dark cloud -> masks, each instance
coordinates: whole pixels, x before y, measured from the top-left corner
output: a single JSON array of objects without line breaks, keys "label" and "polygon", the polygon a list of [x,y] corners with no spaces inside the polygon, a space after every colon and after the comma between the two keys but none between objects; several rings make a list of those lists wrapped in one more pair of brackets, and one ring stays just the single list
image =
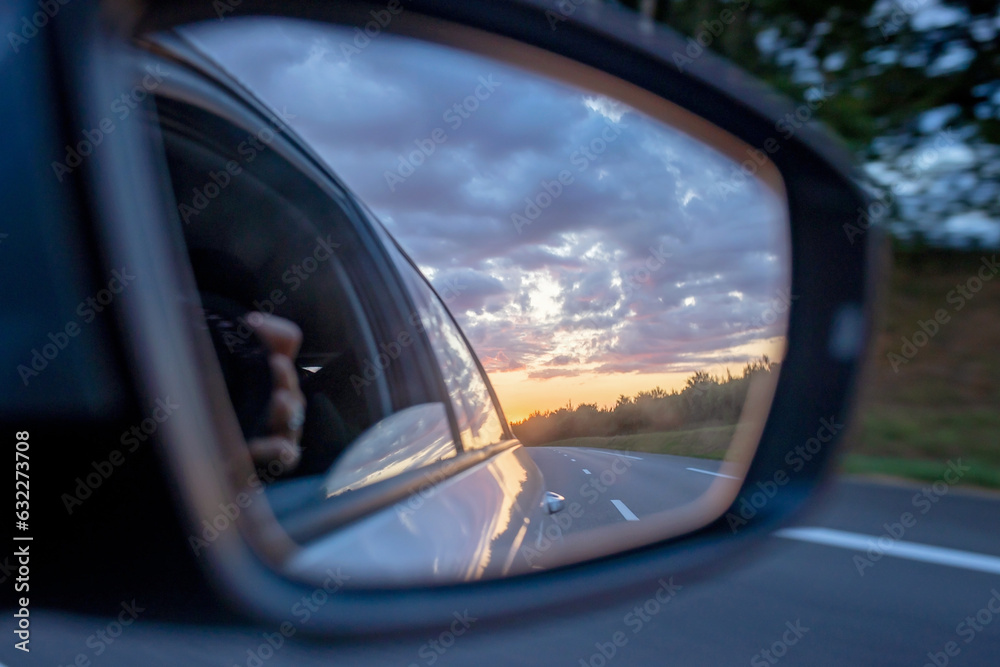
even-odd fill
[{"label": "dark cloud", "polygon": [[[433,271],[432,283],[438,293],[446,302],[450,310],[454,313],[474,312],[483,313],[492,297],[506,297],[506,288],[496,277],[468,268]],[[492,299],[495,304],[502,305],[507,299]]]},{"label": "dark cloud", "polygon": [[492,356],[480,354],[480,360],[484,368],[489,372],[505,372],[519,370],[523,370],[525,366],[510,358],[501,350]]},{"label": "dark cloud", "polygon": [[385,223],[447,301],[488,370],[528,369],[530,377],[552,377],[578,372],[567,367],[579,361],[602,372],[653,372],[696,369],[724,357],[738,365],[747,360],[730,349],[783,334],[789,263],[782,202],[758,181],[733,182],[735,163],[688,136],[605,99],[479,57],[384,34],[347,59],[341,46],[351,40],[350,31],[289,21],[233,19],[196,30],[197,39],[273,107],[295,115],[290,123]]}]

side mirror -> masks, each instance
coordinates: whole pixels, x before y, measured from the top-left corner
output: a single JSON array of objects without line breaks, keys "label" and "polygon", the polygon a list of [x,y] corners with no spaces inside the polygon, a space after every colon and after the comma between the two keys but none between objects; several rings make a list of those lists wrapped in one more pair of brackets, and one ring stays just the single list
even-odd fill
[{"label": "side mirror", "polygon": [[[455,427],[462,397],[442,379],[439,400],[402,408],[356,439],[311,492],[352,506],[345,514],[312,507],[304,514],[275,510],[271,487],[200,555],[216,583],[242,607],[270,620],[281,620],[302,596],[323,587],[355,544],[374,569],[344,572],[347,583],[313,613],[308,628],[315,632],[382,631],[439,623],[461,608],[483,619],[655,590],[664,576],[688,579],[740,557],[748,545],[787,520],[817,487],[848,427],[851,397],[867,353],[879,233],[853,224],[868,203],[852,177],[847,154],[809,124],[790,125],[782,120],[796,110],[708,53],[679,67],[674,56],[686,47],[683,38],[605,5],[585,5],[568,14],[555,3],[454,4],[443,0],[415,0],[385,21],[371,18],[388,10],[362,1],[283,9],[247,0],[222,27],[239,39],[242,25],[253,31],[270,19],[238,20],[235,14],[286,12],[320,30],[332,30],[363,74],[379,73],[401,87],[406,83],[388,69],[399,54],[380,61],[378,48],[403,39],[411,57],[445,50],[525,76],[515,124],[529,121],[550,87],[570,91],[611,133],[627,113],[644,134],[631,144],[663,158],[679,182],[696,173],[707,190],[673,188],[640,181],[635,190],[612,189],[617,201],[670,201],[670,214],[641,220],[652,236],[676,239],[677,263],[704,261],[714,243],[733,249],[732,266],[744,259],[737,251],[766,239],[757,259],[777,266],[747,290],[787,289],[787,307],[756,329],[733,322],[692,321],[676,338],[692,345],[683,354],[732,352],[745,342],[755,354],[768,341],[747,331],[767,331],[780,358],[780,368],[711,395],[721,402],[732,393],[728,424],[701,418],[698,435],[663,436],[683,420],[666,408],[694,404],[707,390],[696,380],[687,391],[649,395],[647,412],[637,409],[622,432],[601,432],[602,444],[572,443],[605,462],[617,481],[649,451],[615,449],[615,437],[643,435],[655,423],[656,448],[702,442],[703,449],[670,449],[672,458],[711,453],[678,466],[691,481],[663,487],[650,509],[604,495],[610,518],[599,535],[562,530],[565,516],[584,524],[569,493],[582,487],[561,477],[567,470],[510,437],[480,447]],[[144,288],[166,314],[156,328],[138,327],[132,353],[144,360],[142,381],[150,395],[184,395],[191,408],[184,419],[164,425],[163,453],[189,523],[196,526],[242,492],[253,473],[211,371],[167,284]],[[594,263],[572,240],[557,248],[537,220],[572,183],[586,196],[634,162],[609,165],[602,176],[595,156],[614,140],[599,134],[600,143],[582,145],[582,171],[569,155],[565,169],[539,175],[543,184],[503,221],[511,240],[528,234],[553,262]],[[282,124],[268,126],[278,140],[268,147],[326,186],[391,275],[405,272],[392,238],[367,212],[353,185]],[[162,41],[148,52],[185,70],[157,94],[190,101],[196,86],[217,85],[217,113],[233,113],[246,89],[211,58]],[[630,292],[599,313],[586,310],[594,292],[581,289],[575,315],[562,324],[563,343],[584,347],[582,319],[625,313],[637,323],[636,347],[654,338],[669,308],[691,307],[715,292],[701,292],[653,307]],[[606,208],[585,196],[575,204],[576,223],[557,230],[567,238],[603,227],[594,253],[606,252],[605,263],[645,248],[631,237],[635,208]],[[211,7],[183,4],[177,9],[151,1],[129,31],[137,38],[212,17]],[[399,169],[373,177],[391,184],[406,180],[450,137],[415,123],[401,132],[415,148],[401,155]],[[694,201],[692,217],[721,223],[696,256],[675,216]],[[467,378],[483,369],[438,355],[436,374]],[[517,165],[525,172],[553,150],[542,131]],[[398,507],[432,485],[430,510],[411,517]],[[111,216],[108,224],[126,240],[147,233],[138,224]],[[142,265],[143,245],[123,242],[115,250],[128,265]],[[193,342],[154,353],[160,335]],[[546,377],[557,377],[569,363],[553,352]],[[498,195],[486,178],[474,183],[483,201]],[[719,295],[740,301],[748,294],[736,282]],[[741,227],[732,221],[760,222],[744,240],[733,236]],[[473,111],[458,100],[453,123],[463,124]],[[264,115],[265,104],[253,98],[240,113]],[[572,473],[600,480],[600,471],[579,464]],[[214,27],[195,26],[191,32],[206,44]],[[449,335],[454,350],[469,346],[460,334]],[[618,323],[604,323],[610,338],[623,335]],[[576,458],[553,445],[544,456]],[[389,228],[402,238],[405,223],[394,219]],[[489,304],[480,300],[481,322],[489,322]],[[622,270],[611,286],[624,293]],[[720,193],[729,188],[737,193],[727,203]],[[367,105],[357,115],[384,111]],[[355,80],[377,85],[378,75]],[[393,571],[388,562],[413,565]]]}]

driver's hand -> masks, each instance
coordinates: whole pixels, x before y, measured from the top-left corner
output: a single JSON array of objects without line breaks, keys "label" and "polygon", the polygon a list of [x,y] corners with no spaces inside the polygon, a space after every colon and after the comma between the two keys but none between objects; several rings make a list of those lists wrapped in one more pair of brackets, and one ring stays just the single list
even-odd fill
[{"label": "driver's hand", "polygon": [[294,322],[277,316],[252,311],[245,319],[270,349],[269,361],[274,382],[269,410],[267,434],[253,439],[248,444],[252,458],[257,465],[266,465],[276,460],[280,461],[286,471],[296,468],[301,458],[300,440],[305,416],[306,399],[300,388],[294,363],[302,341],[302,332]]}]

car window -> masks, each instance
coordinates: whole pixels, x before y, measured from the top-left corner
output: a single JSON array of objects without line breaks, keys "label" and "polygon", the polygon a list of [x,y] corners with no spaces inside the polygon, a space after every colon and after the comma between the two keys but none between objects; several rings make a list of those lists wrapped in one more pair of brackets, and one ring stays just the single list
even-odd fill
[{"label": "car window", "polygon": [[504,423],[485,376],[467,342],[442,301],[412,264],[393,245],[390,250],[405,281],[409,286],[417,305],[420,321],[429,338],[440,367],[455,414],[462,444],[465,449],[478,449],[506,438]]},{"label": "car window", "polygon": [[[307,407],[301,440],[302,458],[291,470],[277,465],[256,472],[266,482],[324,475],[344,459],[357,442],[371,442],[370,433],[396,413],[441,400],[428,378],[428,363],[418,363],[422,354],[432,361],[434,356],[417,326],[400,315],[410,311],[390,302],[391,263],[377,261],[378,248],[358,228],[359,214],[331,195],[279,152],[274,134],[253,133],[185,101],[158,99],[159,123],[172,187],[184,238],[203,304],[232,303],[234,312],[260,311],[293,321],[303,331],[302,345],[295,364]],[[368,476],[373,482],[457,454],[454,442],[437,440],[432,451],[395,457],[391,473]],[[412,343],[406,355],[387,354],[387,345],[404,334]],[[232,316],[235,337],[242,330],[240,316]],[[414,447],[403,438],[397,445],[408,452]]]}]

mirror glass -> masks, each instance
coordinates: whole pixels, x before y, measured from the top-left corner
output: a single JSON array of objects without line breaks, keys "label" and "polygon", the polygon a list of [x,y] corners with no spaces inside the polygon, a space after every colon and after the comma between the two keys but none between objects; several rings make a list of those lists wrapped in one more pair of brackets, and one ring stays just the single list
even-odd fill
[{"label": "mirror glass", "polygon": [[[763,153],[656,96],[569,60],[466,29],[446,29],[396,15],[358,27],[258,18],[189,26],[162,46],[211,60],[234,78],[218,77],[202,93],[159,91],[161,120],[180,215],[201,291],[220,291],[258,311],[266,305],[305,333],[296,364],[307,405],[302,464],[267,475],[264,487],[298,549],[283,567],[299,576],[318,577],[331,566],[351,573],[353,584],[442,582],[514,575],[660,540],[717,519],[732,500],[752,455],[781,369],[791,294],[787,210],[781,177]],[[195,201],[219,166],[284,204],[251,193],[217,220]],[[252,95],[267,107],[265,126],[288,127],[302,140],[300,145],[254,129],[246,111],[196,99]],[[214,271],[249,273],[257,298],[232,297],[230,287],[208,290]],[[310,159],[329,167],[349,193],[323,186],[314,193],[284,171],[315,176]],[[195,133],[176,129],[190,123],[228,160],[193,166]],[[230,114],[217,128],[185,105]],[[223,187],[218,199],[238,199],[243,186]]]}]

